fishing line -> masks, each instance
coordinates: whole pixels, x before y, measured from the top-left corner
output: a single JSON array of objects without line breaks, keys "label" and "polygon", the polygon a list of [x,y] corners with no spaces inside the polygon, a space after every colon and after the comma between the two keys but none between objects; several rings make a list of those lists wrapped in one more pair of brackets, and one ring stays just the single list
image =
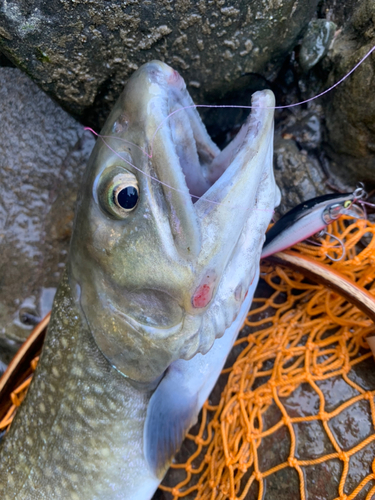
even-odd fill
[{"label": "fishing line", "polygon": [[316,95],[310,98],[299,102],[286,105],[274,106],[266,106],[236,105],[202,105],[204,104],[191,105],[180,108],[172,112],[165,118],[161,122],[154,133],[151,142],[151,159],[152,157],[152,147],[155,136],[158,131],[167,119],[168,119],[176,113],[183,110],[187,109],[196,108],[221,108],[250,109],[285,109],[294,107],[302,105],[312,101],[319,98],[328,93],[342,83],[373,53],[375,49],[375,44],[350,71],[343,77],[337,82],[327,89]]},{"label": "fishing line", "polygon": [[[103,136],[96,132],[91,127],[84,127],[85,131],[89,131],[99,138],[103,140],[104,144],[117,156],[138,171],[144,175],[172,190],[186,194],[185,192],[177,188],[175,188],[161,181],[155,177],[145,172],[129,162],[118,153],[107,143],[106,138],[115,139],[133,146],[137,148],[149,158],[152,159],[153,155],[153,144],[157,133],[166,121],[178,112],[189,109],[199,108],[248,109],[287,109],[311,102],[330,92],[346,80],[375,50],[375,44],[360,60],[354,67],[339,80],[330,87],[315,96],[299,102],[286,105],[272,106],[231,105],[213,105],[195,104],[179,108],[171,113],[162,120],[156,129],[151,139],[150,148],[150,154],[146,152],[143,148],[131,142],[121,138],[113,136]],[[216,202],[212,200],[205,199],[208,203],[220,204],[220,202]],[[201,197],[190,194],[190,198],[199,199],[203,197]]]},{"label": "fishing line", "polygon": [[375,208],[375,204],[371,203],[368,202],[363,200],[360,200],[356,202],[362,204],[360,205],[365,205],[371,207],[371,208]]},{"label": "fishing line", "polygon": [[[167,187],[168,188],[186,195],[186,192],[180,189],[172,187],[153,176],[143,171],[139,168],[126,159],[121,156],[121,154],[114,150],[108,143],[105,138],[117,139],[121,139],[111,136],[102,136],[94,131],[91,127],[86,127],[83,129],[88,130],[101,139],[109,150],[113,152],[116,156],[147,177]],[[189,196],[196,199],[200,199],[201,197],[193,195],[189,193]],[[220,204],[220,202],[216,202],[212,200],[206,200],[211,203]],[[124,141],[135,146],[134,144],[129,141]],[[141,151],[142,149],[137,146]],[[148,154],[147,156],[151,158]]]}]

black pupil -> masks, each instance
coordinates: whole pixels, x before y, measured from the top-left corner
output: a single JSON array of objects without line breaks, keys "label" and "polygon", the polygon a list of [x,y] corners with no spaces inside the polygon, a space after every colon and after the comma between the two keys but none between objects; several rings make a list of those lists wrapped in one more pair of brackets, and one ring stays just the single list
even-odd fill
[{"label": "black pupil", "polygon": [[134,208],[137,203],[138,199],[138,193],[137,189],[132,186],[128,186],[119,191],[117,197],[117,201],[118,205],[127,210]]}]

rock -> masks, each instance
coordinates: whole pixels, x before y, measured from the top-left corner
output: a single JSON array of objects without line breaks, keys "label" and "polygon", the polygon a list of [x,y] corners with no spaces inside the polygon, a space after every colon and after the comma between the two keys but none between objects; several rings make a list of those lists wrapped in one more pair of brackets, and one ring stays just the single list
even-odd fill
[{"label": "rock", "polygon": [[284,118],[276,128],[274,146],[274,169],[276,181],[281,190],[282,196],[280,205],[275,212],[280,215],[284,214],[289,210],[304,201],[329,192],[324,173],[321,166],[320,152],[321,140],[321,121],[325,111],[320,106],[312,103],[307,110],[300,107],[289,110],[284,110]]},{"label": "rock", "polygon": [[0,150],[0,347],[3,360],[8,361],[6,346],[12,351],[28,336],[34,324],[50,310],[55,288],[58,283],[68,248],[73,217],[73,209],[83,168],[94,143],[93,138],[72,118],[39,89],[33,82],[17,68],[1,67],[0,72],[0,100],[2,104],[0,114],[1,131]]},{"label": "rock", "polygon": [[322,19],[318,19],[310,22],[308,26],[307,31],[301,43],[301,46],[299,54],[299,63],[304,71],[308,71],[318,63],[327,53],[330,45],[333,39],[336,28],[335,23]]},{"label": "rock", "polygon": [[[375,182],[375,106],[374,93],[375,55],[374,53],[343,83],[330,93],[326,100],[326,120],[325,149],[331,161],[330,174],[340,182],[355,184],[359,181],[368,181],[372,186]],[[325,64],[330,70],[327,86],[331,85],[345,75],[375,44],[375,3],[371,0],[363,0],[355,2],[350,18],[343,26],[327,56]]]},{"label": "rock", "polygon": [[306,150],[299,150],[295,142],[290,139],[284,139],[279,136],[275,136],[274,160],[274,169],[276,181],[282,192],[282,197],[280,205],[277,209],[277,213],[284,214],[289,210],[304,201],[326,193],[328,188],[325,183],[325,179],[318,160],[312,156],[308,154]]},{"label": "rock", "polygon": [[241,0],[167,0],[119,2],[104,2],[100,0],[76,0],[69,2],[54,0],[42,2],[36,0],[22,1],[9,0],[0,6],[0,50],[19,67],[32,77],[41,87],[75,115],[84,116],[87,121],[97,126],[102,123],[131,73],[140,65],[152,59],[161,59],[182,73],[196,102],[200,102],[208,96],[218,100],[234,80],[247,73],[260,73],[267,78],[273,78],[310,20],[314,15],[318,0],[290,0],[270,2]]}]

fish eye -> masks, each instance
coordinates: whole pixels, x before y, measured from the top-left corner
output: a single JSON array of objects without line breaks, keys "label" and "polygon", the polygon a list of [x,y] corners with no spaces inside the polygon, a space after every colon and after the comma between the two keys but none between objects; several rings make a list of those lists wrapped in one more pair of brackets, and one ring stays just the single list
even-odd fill
[{"label": "fish eye", "polygon": [[122,167],[116,167],[104,172],[99,182],[98,197],[101,208],[108,214],[117,219],[124,219],[136,208],[139,198],[139,188],[136,176]]},{"label": "fish eye", "polygon": [[131,185],[121,186],[115,190],[113,194],[114,202],[118,208],[121,208],[125,210],[130,210],[134,209],[138,201],[139,194],[137,188]]},{"label": "fish eye", "polygon": [[348,200],[344,202],[344,208],[349,208],[351,206],[352,202],[353,201]]}]

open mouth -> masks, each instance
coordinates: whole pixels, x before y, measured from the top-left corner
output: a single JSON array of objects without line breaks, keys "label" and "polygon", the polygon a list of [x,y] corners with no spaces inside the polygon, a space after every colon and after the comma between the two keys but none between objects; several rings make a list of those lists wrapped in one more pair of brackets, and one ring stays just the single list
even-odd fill
[{"label": "open mouth", "polygon": [[170,102],[170,130],[187,187],[194,203],[206,193],[230,166],[241,149],[245,149],[248,145],[253,143],[260,129],[259,117],[265,97],[260,94],[255,94],[251,104],[255,107],[235,137],[223,150],[219,149],[209,136],[204,125],[197,117],[196,109],[189,108],[184,95],[177,95],[173,93]]},{"label": "open mouth", "polygon": [[165,64],[155,62],[158,84],[162,90],[158,95],[158,102],[153,106],[154,116],[153,156],[152,163],[162,184],[166,202],[169,206],[169,217],[176,245],[184,257],[196,257],[201,249],[201,237],[203,226],[216,221],[223,230],[224,228],[218,219],[225,220],[227,227],[229,214],[238,219],[234,225],[233,231],[225,227],[226,237],[237,239],[248,215],[248,211],[254,206],[257,190],[267,167],[272,160],[273,142],[273,109],[275,104],[273,93],[267,90],[256,92],[252,97],[252,112],[236,136],[228,146],[221,151],[210,138],[181,77]]}]

